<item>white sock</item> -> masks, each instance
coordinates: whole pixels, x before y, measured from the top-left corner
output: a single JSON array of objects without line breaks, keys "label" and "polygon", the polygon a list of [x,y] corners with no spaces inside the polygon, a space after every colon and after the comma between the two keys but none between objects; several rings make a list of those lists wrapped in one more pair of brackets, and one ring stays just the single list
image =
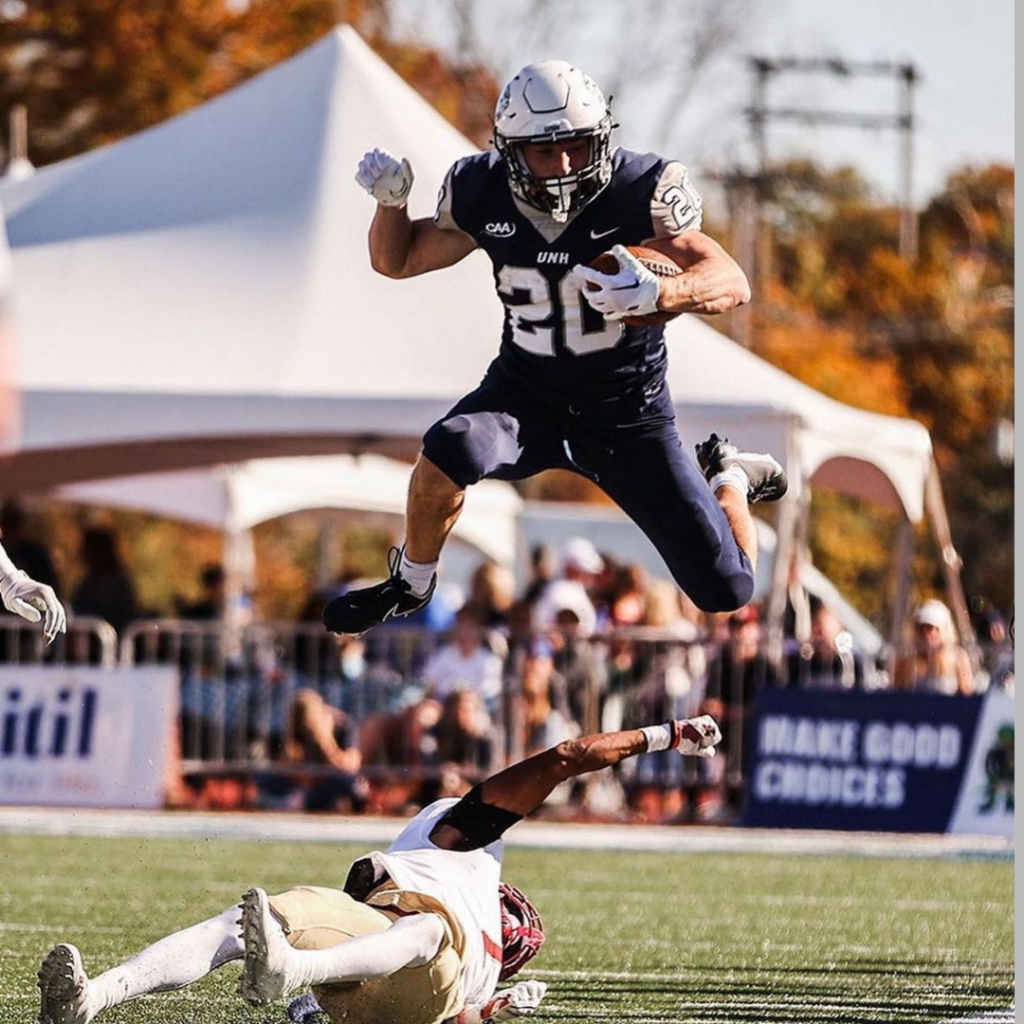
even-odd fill
[{"label": "white sock", "polygon": [[90,980],[88,985],[89,1001],[97,1001],[97,1009],[107,1009],[147,993],[177,989],[189,985],[225,963],[243,957],[244,951],[238,923],[240,908],[235,906],[218,916],[165,937],[118,966]]},{"label": "white sock", "polygon": [[410,584],[413,593],[417,596],[424,596],[430,588],[431,582],[437,570],[438,561],[426,563],[417,563],[409,560],[403,549],[399,570],[401,577]]},{"label": "white sock", "polygon": [[750,489],[750,480],[745,470],[737,464],[733,464],[713,476],[709,482],[711,489],[716,493],[722,486],[729,486],[740,491],[746,498]]}]

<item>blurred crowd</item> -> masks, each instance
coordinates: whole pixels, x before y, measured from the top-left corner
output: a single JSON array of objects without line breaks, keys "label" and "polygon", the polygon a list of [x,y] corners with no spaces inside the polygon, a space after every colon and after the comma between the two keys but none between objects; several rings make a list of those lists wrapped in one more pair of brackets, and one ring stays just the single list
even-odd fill
[{"label": "blurred crowd", "polygon": [[[957,696],[1013,686],[1013,649],[1005,620],[988,605],[977,610],[978,645],[960,645],[948,606],[933,597],[915,607],[900,650],[865,651],[834,610],[812,596],[786,612],[781,643],[771,644],[762,607],[752,603],[730,614],[704,615],[671,583],[597,549],[586,537],[574,537],[560,551],[540,545],[531,554],[529,578],[519,588],[510,570],[490,560],[479,564],[464,592],[442,584],[425,610],[359,638],[327,635],[318,624],[323,605],[341,590],[364,582],[350,579],[311,595],[296,624],[254,624],[236,637],[226,627],[225,571],[215,563],[198,569],[201,597],[178,602],[176,622],[141,623],[134,585],[110,530],[86,529],[81,537],[82,580],[66,598],[76,616],[106,621],[124,638],[131,661],[175,662],[182,673],[180,744],[183,774],[172,799],[185,806],[398,812],[443,795],[459,795],[497,766],[577,735],[711,713],[723,727],[722,757],[692,765],[667,752],[644,755],[554,796],[546,813],[663,821],[729,821],[737,815],[744,784],[745,733],[758,691],[766,687],[870,691],[895,689]],[[0,515],[6,549],[35,578],[60,590],[48,552],[24,536],[21,510],[10,502]],[[0,659],[25,658],[0,631]]]}]

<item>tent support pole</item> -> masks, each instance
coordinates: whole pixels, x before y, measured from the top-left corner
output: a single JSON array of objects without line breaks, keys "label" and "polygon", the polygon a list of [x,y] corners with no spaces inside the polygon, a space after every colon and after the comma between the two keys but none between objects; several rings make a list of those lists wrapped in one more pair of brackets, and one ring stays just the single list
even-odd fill
[{"label": "tent support pole", "polygon": [[930,465],[925,488],[925,507],[939,553],[948,598],[961,643],[971,653],[972,661],[977,661],[978,650],[961,579],[962,561],[954,546],[937,466],[933,458]]},{"label": "tent support pole", "polygon": [[896,655],[902,643],[903,635],[903,627],[907,617],[910,589],[911,563],[913,547],[913,525],[908,518],[903,518],[900,525],[897,540],[894,570],[893,591],[889,635],[889,649],[886,668],[891,679],[895,664]]},{"label": "tent support pole", "polygon": [[796,548],[796,533],[799,520],[800,498],[786,497],[778,504],[777,542],[766,616],[767,634],[767,651],[770,662],[781,666],[784,638],[784,621],[790,573]]},{"label": "tent support pole", "polygon": [[794,637],[802,643],[811,639],[811,623],[810,606],[803,580],[803,567],[811,562],[809,550],[810,488],[805,486],[800,492],[796,522],[794,527],[793,568],[787,582],[790,602],[794,609]]}]

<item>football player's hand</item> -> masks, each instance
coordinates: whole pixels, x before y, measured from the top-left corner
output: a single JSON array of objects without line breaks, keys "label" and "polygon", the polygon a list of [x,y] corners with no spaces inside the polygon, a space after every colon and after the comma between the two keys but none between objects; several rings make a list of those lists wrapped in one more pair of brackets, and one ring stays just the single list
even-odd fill
[{"label": "football player's hand", "polygon": [[46,644],[51,643],[57,634],[66,630],[66,612],[51,587],[34,581],[23,571],[18,570],[0,579],[0,598],[7,610],[33,623],[43,620],[43,627]]},{"label": "football player's hand", "polygon": [[582,265],[574,266],[572,273],[585,298],[594,309],[604,314],[606,319],[619,320],[626,316],[640,316],[656,312],[660,289],[659,279],[622,245],[616,245],[610,252],[618,259],[619,273],[609,275]]},{"label": "football player's hand", "polygon": [[677,723],[680,730],[681,738],[677,748],[680,754],[688,756],[695,756],[709,758],[715,756],[717,744],[721,741],[722,735],[718,725],[711,715],[702,715],[695,718],[683,720]]},{"label": "football player's hand", "polygon": [[481,1011],[483,1024],[511,1020],[518,1017],[531,1015],[537,1010],[547,990],[547,983],[531,980],[518,982],[509,988],[497,993]]},{"label": "football player's hand", "polygon": [[547,983],[531,980],[518,982],[514,985],[498,993],[482,1006],[466,1007],[447,1024],[494,1024],[533,1014],[539,1006],[547,990]]},{"label": "football player's hand", "polygon": [[384,150],[375,149],[365,154],[359,165],[355,179],[381,206],[404,207],[407,203],[414,179],[414,175],[408,159],[399,160]]}]

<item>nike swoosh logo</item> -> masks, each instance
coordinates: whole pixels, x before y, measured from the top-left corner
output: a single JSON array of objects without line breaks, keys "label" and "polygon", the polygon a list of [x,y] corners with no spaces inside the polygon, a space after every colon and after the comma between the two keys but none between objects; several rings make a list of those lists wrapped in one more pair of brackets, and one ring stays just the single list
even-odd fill
[{"label": "nike swoosh logo", "polygon": [[614,286],[609,289],[611,290],[630,290],[638,287],[639,283],[639,279],[634,279],[631,283],[619,286]]},{"label": "nike swoosh logo", "polygon": [[597,240],[618,231],[619,227],[617,226],[607,230],[606,231],[598,232],[591,230],[590,234],[591,240]]}]

